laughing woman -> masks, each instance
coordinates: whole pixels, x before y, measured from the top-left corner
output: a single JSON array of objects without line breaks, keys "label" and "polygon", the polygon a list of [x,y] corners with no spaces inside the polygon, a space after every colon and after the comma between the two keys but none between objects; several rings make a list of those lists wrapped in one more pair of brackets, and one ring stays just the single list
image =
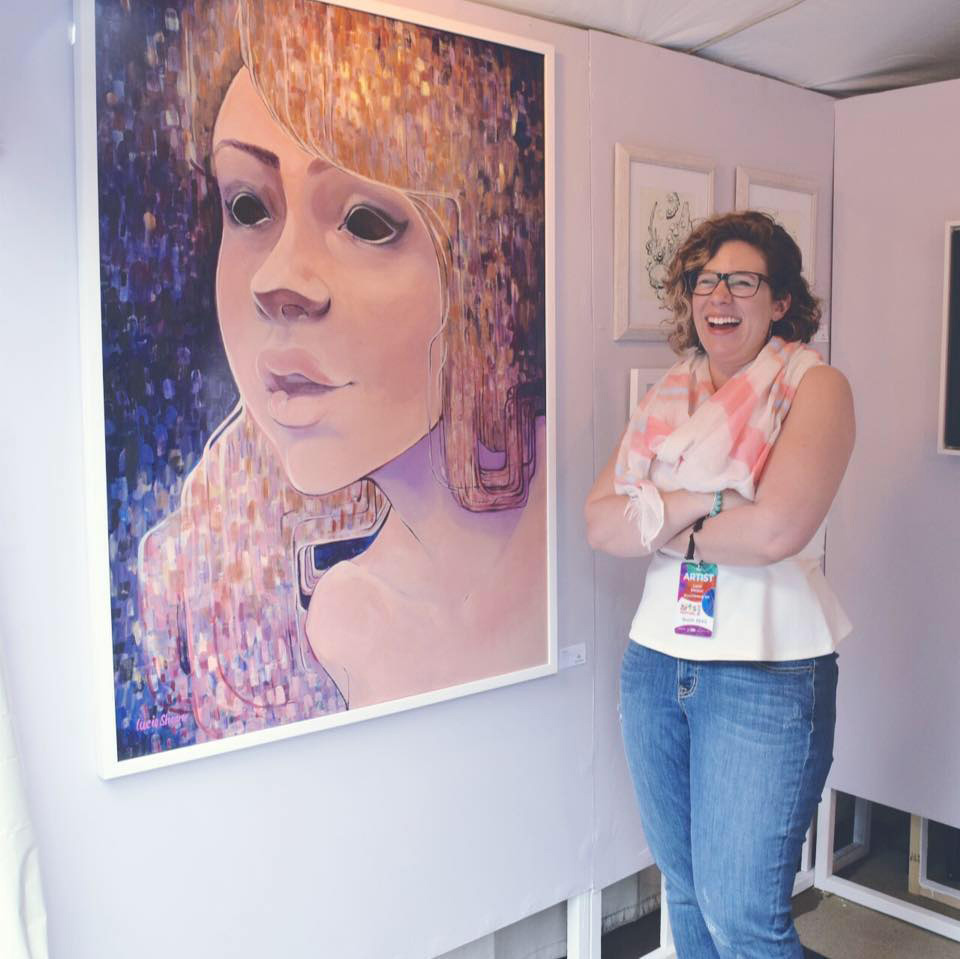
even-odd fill
[{"label": "laughing woman", "polygon": [[854,440],[853,404],[847,380],[806,345],[818,328],[820,311],[801,273],[801,253],[787,233],[764,213],[746,212],[717,216],[699,225],[678,250],[668,276],[667,293],[674,315],[671,343],[683,357],[639,403],[621,443],[586,500],[588,538],[593,547],[621,557],[653,554],[621,670],[621,706],[624,743],[639,802],[645,835],[666,880],[669,913],[680,959],[800,959],[803,954],[791,919],[790,899],[802,845],[832,762],[837,670],[835,647],[851,628],[821,572],[822,538],[819,533],[847,466]]}]

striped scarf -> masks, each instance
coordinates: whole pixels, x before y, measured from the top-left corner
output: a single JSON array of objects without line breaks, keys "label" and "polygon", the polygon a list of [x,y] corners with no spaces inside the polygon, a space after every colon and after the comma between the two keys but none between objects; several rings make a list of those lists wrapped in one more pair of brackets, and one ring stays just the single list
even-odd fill
[{"label": "striped scarf", "polygon": [[618,455],[615,473],[615,492],[629,497],[626,515],[639,525],[643,547],[648,548],[663,525],[663,504],[658,491],[714,492],[730,488],[753,501],[758,481],[805,371],[823,362],[816,350],[797,342],[787,343],[773,336],[754,359],[715,391],[706,354],[693,353],[678,361],[644,397],[633,412]]}]

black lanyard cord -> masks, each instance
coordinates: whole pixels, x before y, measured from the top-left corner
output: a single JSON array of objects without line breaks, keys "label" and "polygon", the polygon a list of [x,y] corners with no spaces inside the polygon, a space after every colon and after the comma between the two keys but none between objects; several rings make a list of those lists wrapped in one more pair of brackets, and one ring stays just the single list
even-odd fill
[{"label": "black lanyard cord", "polygon": [[694,558],[695,545],[694,534],[700,532],[708,516],[701,516],[693,525],[689,538],[687,551],[685,557],[685,561],[692,561]]}]

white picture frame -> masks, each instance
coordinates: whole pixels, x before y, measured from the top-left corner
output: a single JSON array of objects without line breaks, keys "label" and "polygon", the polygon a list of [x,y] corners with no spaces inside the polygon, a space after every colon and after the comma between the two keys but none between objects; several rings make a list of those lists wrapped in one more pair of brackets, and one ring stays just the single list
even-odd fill
[{"label": "white picture frame", "polygon": [[670,315],[662,302],[662,281],[673,253],[695,224],[714,213],[715,163],[709,158],[617,143],[615,147],[614,332],[614,340],[661,340],[665,338],[664,323]]},{"label": "white picture frame", "polygon": [[786,229],[797,243],[801,251],[804,275],[811,287],[815,281],[816,238],[818,194],[817,184],[811,180],[767,170],[738,166],[736,172],[735,210],[753,209],[770,214]]},{"label": "white picture frame", "polygon": [[629,395],[627,417],[629,422],[636,407],[646,394],[667,372],[668,367],[655,367],[651,368],[631,368],[629,374]]},{"label": "white picture frame", "polygon": [[94,0],[76,0],[75,66],[81,352],[82,366],[82,420],[84,448],[84,482],[86,506],[87,572],[91,617],[88,629],[92,648],[98,772],[102,779],[111,779],[404,711],[553,674],[558,668],[557,615],[557,554],[556,461],[557,427],[555,283],[555,52],[553,46],[530,38],[474,26],[470,23],[373,0],[329,1],[336,5],[536,53],[543,57],[543,104],[544,300],[546,451],[542,464],[546,486],[545,525],[542,560],[545,576],[544,645],[542,658],[532,665],[386,701],[173,748],[119,759],[112,621],[108,498],[105,494],[104,357],[101,329],[102,304],[100,274],[96,20]]},{"label": "white picture frame", "polygon": [[937,442],[939,454],[960,456],[960,360],[960,221],[949,221],[945,224],[943,300]]}]

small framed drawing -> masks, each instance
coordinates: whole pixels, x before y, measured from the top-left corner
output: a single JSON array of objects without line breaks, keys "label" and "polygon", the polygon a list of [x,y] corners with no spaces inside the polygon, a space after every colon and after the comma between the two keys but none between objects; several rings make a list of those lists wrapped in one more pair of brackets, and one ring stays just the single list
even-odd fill
[{"label": "small framed drawing", "polygon": [[945,234],[943,316],[938,438],[938,451],[945,454],[960,455],[960,221],[946,222]]},{"label": "small framed drawing", "polygon": [[760,170],[738,166],[736,172],[736,190],[735,205],[737,210],[753,209],[769,213],[787,230],[800,247],[804,274],[809,284],[813,284],[815,277],[815,247],[817,200],[818,196],[817,186],[813,181],[769,171]]},{"label": "small framed drawing", "polygon": [[636,407],[646,394],[667,372],[667,368],[631,368],[630,376],[628,422]]},{"label": "small framed drawing", "polygon": [[658,340],[664,337],[663,322],[668,316],[663,298],[666,273],[673,254],[695,224],[713,212],[714,196],[714,162],[700,157],[676,154],[618,143],[615,150],[614,339]]}]

